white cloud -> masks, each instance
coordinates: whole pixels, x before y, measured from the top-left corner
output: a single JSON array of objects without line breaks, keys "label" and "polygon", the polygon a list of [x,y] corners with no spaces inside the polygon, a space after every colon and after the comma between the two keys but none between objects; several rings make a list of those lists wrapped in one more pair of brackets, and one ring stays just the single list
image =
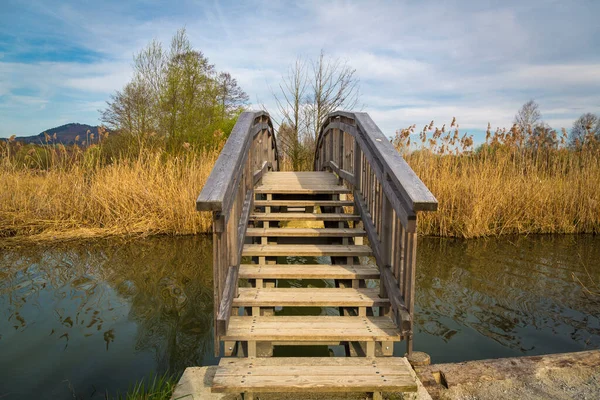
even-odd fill
[{"label": "white cloud", "polygon": [[[556,127],[568,125],[583,112],[600,112],[600,29],[595,17],[600,11],[599,2],[573,3],[534,1],[509,1],[494,5],[464,1],[450,4],[431,1],[415,2],[383,2],[311,1],[298,3],[261,1],[222,3],[182,2],[167,6],[113,1],[84,6],[74,2],[34,1],[23,5],[20,15],[33,21],[43,18],[54,27],[51,37],[75,47],[91,50],[99,59],[88,62],[9,62],[10,49],[0,61],[0,120],[11,120],[10,126],[27,125],[28,104],[15,102],[8,113],[6,104],[24,88],[31,102],[46,105],[46,112],[70,118],[91,118],[95,107],[102,108],[104,99],[130,79],[132,55],[154,38],[167,44],[176,30],[185,25],[193,45],[204,52],[218,69],[231,72],[256,105],[264,104],[271,112],[275,112],[272,91],[297,57],[314,57],[323,49],[329,54],[347,61],[356,70],[361,82],[362,103],[385,133],[416,123],[420,126],[434,119],[441,124],[457,117],[462,128],[485,129],[488,121],[494,126],[509,126],[518,108],[531,97],[536,99],[547,122]],[[48,34],[41,29],[26,34],[46,38]],[[20,50],[27,50],[29,35],[19,42]],[[0,126],[0,137],[8,133]]]}]

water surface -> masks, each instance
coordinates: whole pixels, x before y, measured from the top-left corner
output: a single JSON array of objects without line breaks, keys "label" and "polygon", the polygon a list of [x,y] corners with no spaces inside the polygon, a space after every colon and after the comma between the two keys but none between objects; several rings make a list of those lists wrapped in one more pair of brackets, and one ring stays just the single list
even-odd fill
[{"label": "water surface", "polygon": [[[101,240],[0,250],[0,399],[45,398],[99,399],[126,389],[131,383],[153,372],[180,372],[187,366],[216,364],[218,360],[213,357],[211,243],[208,237],[156,238],[129,241]],[[443,362],[584,350],[600,347],[600,299],[588,296],[574,277],[591,287],[592,280],[600,284],[600,236],[530,236],[524,237],[478,240],[456,240],[425,238],[419,239],[415,339],[415,349],[429,352],[434,362]],[[302,285],[331,286],[332,282],[309,281]],[[400,342],[395,348],[395,355],[404,354],[404,345]],[[307,310],[308,313],[332,314],[331,310]],[[279,282],[280,286],[297,286],[298,282]]]}]

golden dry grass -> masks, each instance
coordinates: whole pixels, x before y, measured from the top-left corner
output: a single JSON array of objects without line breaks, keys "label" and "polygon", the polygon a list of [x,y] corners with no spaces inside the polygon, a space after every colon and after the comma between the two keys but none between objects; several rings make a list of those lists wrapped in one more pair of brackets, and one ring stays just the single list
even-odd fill
[{"label": "golden dry grass", "polygon": [[210,172],[218,156],[218,149],[195,153],[191,151],[177,156],[168,154],[162,150],[142,151],[135,157],[123,157],[103,166],[93,155],[95,149],[79,150],[80,154],[68,160],[66,149],[55,146],[44,149],[46,157],[53,160],[48,168],[29,168],[18,165],[16,161],[6,156],[0,159],[0,238],[43,240],[55,238],[61,239],[118,235],[183,234],[195,234],[209,231],[211,218],[205,213],[198,213],[195,209],[195,200]]},{"label": "golden dry grass", "polygon": [[[427,235],[469,238],[507,234],[553,233],[600,233],[600,146],[592,140],[586,148],[569,149],[557,143],[565,140],[566,132],[558,139],[555,132],[548,131],[548,136],[526,139],[513,127],[510,131],[498,130],[493,134],[488,131],[486,144],[476,151],[472,151],[472,138],[436,128],[432,137],[420,136],[425,148],[403,155],[408,163],[438,199],[439,207],[437,212],[420,214],[419,229],[421,234]],[[398,132],[395,143],[400,152],[407,147],[410,130]]]}]

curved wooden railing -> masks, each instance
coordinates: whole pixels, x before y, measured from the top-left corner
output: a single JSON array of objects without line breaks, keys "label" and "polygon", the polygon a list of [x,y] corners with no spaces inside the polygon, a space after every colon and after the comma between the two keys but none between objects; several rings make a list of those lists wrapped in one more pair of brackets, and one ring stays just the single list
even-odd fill
[{"label": "curved wooden railing", "polygon": [[335,173],[343,183],[353,190],[356,213],[360,215],[381,274],[380,285],[382,297],[389,297],[392,307],[391,313],[407,342],[407,353],[412,352],[412,341],[415,287],[417,236],[417,211],[437,211],[437,200],[383,134],[366,112],[334,112],[328,116],[320,131],[317,141],[315,160],[315,171],[329,170]]},{"label": "curved wooden railing", "polygon": [[219,337],[225,333],[231,312],[232,301],[236,294],[238,271],[249,217],[254,201],[254,186],[267,170],[278,170],[278,155],[273,126],[268,112],[245,112],[240,115],[196,202],[198,211],[212,211],[213,233],[213,273],[215,332],[215,357],[220,355]]}]

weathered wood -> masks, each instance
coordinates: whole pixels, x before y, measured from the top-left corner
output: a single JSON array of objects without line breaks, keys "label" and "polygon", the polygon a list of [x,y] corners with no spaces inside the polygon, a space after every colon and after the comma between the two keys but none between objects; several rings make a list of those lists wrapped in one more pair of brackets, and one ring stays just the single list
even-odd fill
[{"label": "weathered wood", "polygon": [[327,213],[254,213],[250,215],[250,219],[254,221],[357,221],[360,219],[358,216],[351,214]]},{"label": "weathered wood", "polygon": [[315,342],[364,341],[397,341],[401,339],[395,323],[388,317],[348,317],[326,316],[288,316],[260,317],[242,317],[234,316],[230,319],[228,331],[222,340],[249,340],[279,342],[284,341],[295,342]]},{"label": "weathered wood", "polygon": [[[354,113],[342,112],[331,113],[330,118],[345,116],[356,121],[356,126],[335,122],[329,123],[322,128],[317,139],[317,149],[320,146],[324,133],[332,129],[340,128],[352,135],[357,139],[364,154],[370,159],[370,163],[378,167],[382,173],[389,175],[392,181],[412,211],[435,211],[437,207],[437,200],[412,170],[372,120],[367,113],[359,112]],[[379,180],[384,181],[381,174]],[[330,157],[328,161],[334,158]]]},{"label": "weathered wood", "polygon": [[363,307],[382,306],[389,305],[388,299],[380,298],[378,289],[350,289],[328,288],[271,288],[267,289],[253,288],[239,288],[239,296],[234,299],[234,305],[240,307],[273,307],[277,306],[310,307],[335,307],[339,306],[352,307]]},{"label": "weathered wood", "polygon": [[253,185],[255,185],[261,180],[263,176],[268,170],[269,165],[270,163],[266,160],[265,160],[259,169],[254,172],[253,177]]},{"label": "weathered wood", "polygon": [[397,325],[398,325],[403,333],[411,332],[412,326],[412,322],[411,314],[403,300],[401,292],[389,266],[381,267],[381,278],[380,285],[386,288],[385,295],[389,300],[392,308]]},{"label": "weathered wood", "polygon": [[321,245],[317,244],[295,245],[286,245],[280,244],[276,245],[246,244],[243,251],[243,256],[287,256],[291,255],[307,257],[308,256],[350,256],[354,257],[363,256],[368,256],[372,255],[372,251],[369,246],[343,245]]},{"label": "weathered wood", "polygon": [[349,172],[346,171],[338,166],[335,162],[331,161],[329,163],[330,168],[341,178],[353,185],[355,184],[355,178],[353,174]]},{"label": "weathered wood", "polygon": [[221,359],[211,387],[213,392],[227,392],[232,393],[251,392],[255,393],[280,392],[301,392],[305,391],[320,392],[363,392],[388,391],[417,392],[417,383],[415,378],[412,374],[409,365],[404,358],[340,358],[336,357],[314,358],[279,358],[235,359]]},{"label": "weathered wood", "polygon": [[218,311],[217,322],[217,335],[221,336],[226,334],[230,319],[233,301],[236,292],[238,280],[238,266],[230,266],[226,279],[220,306]]},{"label": "weathered wood", "polygon": [[254,205],[258,207],[267,206],[286,206],[290,208],[296,207],[319,206],[325,207],[346,206],[353,206],[354,202],[350,200],[322,200],[317,199],[313,200],[270,200],[272,201],[256,200]]},{"label": "weathered wood", "polygon": [[245,238],[248,227],[248,223],[250,216],[250,212],[253,208],[254,194],[253,190],[248,190],[245,198],[239,223],[238,227],[237,258],[235,264],[239,264],[243,248]]},{"label": "weathered wood", "polygon": [[248,228],[245,234],[249,237],[262,237],[266,236],[271,237],[352,237],[365,236],[366,232],[362,229],[340,228]]},{"label": "weathered wood", "polygon": [[377,267],[373,265],[337,265],[315,264],[279,265],[269,265],[241,264],[239,272],[239,277],[245,279],[346,279],[375,279],[379,278],[379,271]]}]

